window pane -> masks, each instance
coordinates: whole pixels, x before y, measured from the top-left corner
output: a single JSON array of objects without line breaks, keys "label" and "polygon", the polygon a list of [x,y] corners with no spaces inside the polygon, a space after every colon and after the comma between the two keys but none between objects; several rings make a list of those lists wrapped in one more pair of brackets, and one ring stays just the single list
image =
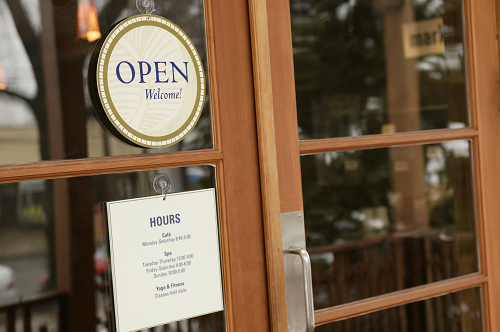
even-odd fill
[{"label": "window pane", "polygon": [[290,0],[299,135],[300,139],[313,139],[411,131],[431,129],[464,127],[469,125],[467,101],[465,55],[462,2],[458,0],[437,1],[431,0],[359,0],[355,1],[339,0]]},{"label": "window pane", "polygon": [[[36,301],[37,305],[32,307],[31,325],[36,332],[45,325],[50,330],[72,331],[74,324],[85,324],[89,331],[115,331],[109,328],[114,323],[111,281],[108,269],[110,259],[108,253],[105,220],[101,206],[102,202],[157,195],[153,190],[151,181],[155,173],[166,173],[171,179],[173,192],[211,188],[215,188],[215,169],[211,166],[191,166],[150,171],[110,174],[64,179],[30,181],[0,185],[0,331],[5,330],[8,314],[5,305],[11,303],[17,325],[22,326],[24,305]],[[170,324],[164,327],[157,327],[155,331],[225,331],[224,311]],[[57,329],[59,317],[69,327]],[[81,320],[70,319],[71,311],[77,312]],[[61,278],[62,274],[70,279]]]},{"label": "window pane", "polygon": [[436,298],[413,303],[398,307],[384,310],[347,320],[324,325],[316,328],[315,332],[338,332],[342,331],[361,332],[383,331],[384,332],[420,332],[424,331],[447,332],[478,332],[483,331],[483,324],[481,300],[481,288],[474,288]]},{"label": "window pane", "polygon": [[307,248],[312,262],[315,308],[319,309],[463,275],[478,271],[471,151],[469,142],[462,140],[434,144],[356,151],[335,152],[301,157],[301,161]]},{"label": "window pane", "polygon": [[[138,148],[124,143],[108,133],[98,122],[92,111],[89,96],[85,91],[85,62],[91,47],[91,35],[79,32],[88,22],[82,19],[95,2],[100,33],[121,19],[138,14],[134,1],[105,1],[84,0],[56,1],[54,6],[40,5],[39,0],[28,1],[16,0],[10,1],[0,0],[0,164],[17,164],[47,160],[111,156],[205,149],[210,149],[213,145],[210,100],[208,91],[203,112],[195,128],[179,143],[168,148],[152,149]],[[156,4],[155,15],[164,16],[176,23],[187,33],[196,47],[204,64],[205,74],[208,79],[204,10],[203,0],[190,0],[184,1],[166,0]],[[54,33],[47,26],[44,30],[42,24],[52,25]],[[48,15],[54,17],[53,21],[47,19]]]}]

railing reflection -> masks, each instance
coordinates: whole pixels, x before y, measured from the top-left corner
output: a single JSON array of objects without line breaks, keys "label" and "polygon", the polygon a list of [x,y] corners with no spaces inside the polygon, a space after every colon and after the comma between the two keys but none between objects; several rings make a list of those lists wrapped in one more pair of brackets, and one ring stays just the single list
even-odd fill
[{"label": "railing reflection", "polygon": [[[474,263],[474,257],[468,258],[463,247],[475,246],[475,232],[468,232],[446,233],[433,229],[422,230],[396,233],[387,235],[316,247],[308,247],[308,251],[311,255],[314,297],[316,309],[329,307],[434,282],[463,275],[463,270],[468,270],[467,266]],[[404,319],[405,314],[400,312],[400,318]],[[430,311],[427,316],[431,317]]]},{"label": "railing reflection", "polygon": [[[58,331],[65,332],[70,331],[67,319],[68,315],[67,311],[68,307],[68,295],[54,292],[28,298],[24,298],[20,301],[7,303],[0,305],[0,332],[14,332],[18,331],[29,332],[39,332]],[[143,331],[168,332],[220,332],[225,330],[224,316],[223,312],[222,312],[189,319],[151,328]],[[96,331],[115,331],[112,307],[106,306],[106,319],[98,319],[99,326]],[[104,297],[108,296],[108,289],[102,285],[96,284],[96,292]]]},{"label": "railing reflection", "polygon": [[0,305],[0,313],[3,317],[0,320],[0,331],[13,332],[22,330],[24,332],[45,332],[49,331],[49,320],[56,320],[57,331],[68,331],[67,325],[64,320],[65,311],[67,307],[67,295],[58,293],[49,293],[43,295],[24,298],[20,301],[13,302]]},{"label": "railing reflection", "polygon": [[397,307],[387,309],[352,318],[323,325],[316,327],[315,332],[420,332],[424,331],[431,332],[473,332],[484,331],[481,307],[481,289],[476,287],[438,297],[411,303]]},{"label": "railing reflection", "polygon": [[225,330],[223,322],[223,313],[222,312],[209,315],[203,316],[173,323],[168,324],[149,329],[145,331],[156,332],[194,332],[223,331]]}]

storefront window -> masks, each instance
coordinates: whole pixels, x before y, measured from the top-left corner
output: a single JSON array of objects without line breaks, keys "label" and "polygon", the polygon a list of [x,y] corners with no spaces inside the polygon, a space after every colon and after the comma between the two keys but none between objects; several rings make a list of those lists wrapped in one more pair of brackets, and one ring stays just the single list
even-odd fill
[{"label": "storefront window", "polygon": [[[0,329],[9,324],[22,325],[25,315],[29,313],[28,321],[36,332],[45,327],[50,331],[71,331],[71,312],[89,318],[88,327],[95,325],[95,331],[114,331],[114,312],[110,271],[109,245],[105,217],[102,206],[104,202],[155,195],[151,181],[156,173],[165,173],[171,178],[172,192],[180,192],[215,187],[215,169],[211,166],[192,166],[179,168],[101,175],[64,179],[28,181],[0,185]],[[183,321],[176,322],[157,328],[157,331],[225,331],[224,312],[219,312]]]},{"label": "storefront window", "polygon": [[311,256],[315,308],[320,309],[460,276],[478,271],[475,210],[470,142],[463,140],[432,144],[357,151],[335,152],[301,157],[307,251]]},{"label": "storefront window", "polygon": [[[48,160],[68,159],[208,149],[213,147],[210,100],[208,91],[203,112],[197,125],[183,141],[169,148],[149,149],[134,147],[124,143],[112,136],[98,123],[97,118],[93,113],[89,96],[85,89],[86,76],[85,65],[92,44],[104,31],[123,18],[138,14],[134,1],[92,0],[66,1],[55,1],[52,7],[38,1],[0,0],[0,164],[18,164]],[[205,25],[203,0],[177,1],[169,0],[157,2],[154,14],[165,17],[179,25],[190,37],[201,57],[205,67],[205,77],[209,78],[205,40]]]},{"label": "storefront window", "polygon": [[295,79],[299,132],[300,139],[316,139],[448,128],[459,128],[469,126],[465,58],[465,40],[463,22],[462,2],[458,0],[435,1],[431,0],[379,0],[290,0]]}]

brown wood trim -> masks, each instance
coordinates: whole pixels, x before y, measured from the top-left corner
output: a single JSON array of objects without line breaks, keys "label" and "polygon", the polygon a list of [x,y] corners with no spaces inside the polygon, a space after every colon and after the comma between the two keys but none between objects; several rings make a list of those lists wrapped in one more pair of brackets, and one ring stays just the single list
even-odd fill
[{"label": "brown wood trim", "polygon": [[445,129],[389,134],[372,135],[352,137],[299,141],[299,150],[301,155],[313,154],[334,151],[338,151],[355,150],[380,148],[394,146],[429,143],[462,139],[472,139],[478,136],[478,130],[471,128],[465,128],[461,129]]},{"label": "brown wood trim", "polygon": [[249,9],[247,0],[212,0],[214,31],[214,39],[217,69],[217,84],[220,121],[218,125],[220,129],[223,155],[222,167],[217,170],[219,190],[223,191],[223,204],[221,208],[225,216],[227,237],[223,239],[222,247],[227,249],[223,262],[223,270],[230,269],[230,273],[223,277],[231,279],[224,281],[224,292],[228,293],[232,302],[226,304],[226,309],[230,304],[233,309],[225,312],[231,317],[227,325],[227,332],[268,332],[270,325],[268,299],[263,215],[261,209],[261,194],[254,93],[250,35],[249,26]]},{"label": "brown wood trim", "polygon": [[495,17],[495,1],[484,1],[478,2],[470,0],[465,2],[466,14],[466,20],[469,24],[468,33],[470,42],[468,55],[471,68],[469,82],[474,87],[471,111],[471,118],[476,120],[479,133],[478,138],[474,142],[475,153],[474,160],[477,211],[478,239],[481,270],[488,278],[488,282],[483,289],[483,311],[485,326],[485,331],[500,331],[500,318],[498,314],[500,307],[500,245],[500,225],[497,221],[500,214],[500,155],[498,151],[498,143],[500,139],[500,115],[498,109],[500,101],[498,91],[498,71],[497,27],[498,17]]},{"label": "brown wood trim", "polygon": [[347,304],[321,310],[315,311],[315,322],[316,326],[332,322],[338,320],[342,320],[366,314],[373,312],[398,306],[425,299],[436,297],[476,286],[480,286],[489,280],[485,275],[477,273],[444,281],[437,282],[430,284],[371,298]]},{"label": "brown wood trim", "polygon": [[257,126],[257,137],[259,152],[260,177],[264,228],[268,289],[271,332],[287,332],[288,328],[283,253],[281,230],[279,189],[275,125],[273,100],[267,10],[267,0],[248,0],[251,38],[255,102]]},{"label": "brown wood trim", "polygon": [[42,162],[21,165],[5,166],[0,167],[0,183],[45,179],[61,178],[91,175],[154,169],[186,166],[208,164],[213,164],[222,159],[224,155],[220,152],[215,150],[201,150],[196,151],[156,154],[98,158]]},{"label": "brown wood trim", "polygon": [[216,178],[218,205],[219,226],[220,238],[220,243],[221,261],[224,297],[226,324],[226,331],[235,331],[233,292],[231,291],[233,288],[232,284],[231,265],[225,262],[230,262],[230,241],[228,220],[227,213],[227,208],[226,189],[224,177],[224,168],[223,161],[219,161],[216,165],[215,173]]},{"label": "brown wood trim", "polygon": [[[478,139],[473,139],[471,146],[473,153],[472,158],[474,173],[474,185],[476,213],[477,242],[479,267],[481,272],[486,275],[488,275],[488,269],[487,258],[492,253],[488,253],[486,247],[486,235],[485,233],[486,227],[485,223],[486,221],[483,203],[484,201],[484,194],[482,190],[482,171],[480,155],[480,145]],[[485,284],[482,290],[483,312],[483,318],[485,331],[494,331],[491,327],[492,321],[489,296],[490,294],[488,284]]]},{"label": "brown wood trim", "polygon": [[[217,191],[218,209],[219,229],[222,277],[224,302],[226,331],[235,331],[235,321],[232,279],[230,261],[230,241],[228,221],[226,187],[224,179],[224,168],[223,161],[219,160],[216,164],[215,171]],[[210,99],[211,105],[211,115],[213,142],[213,148],[218,151],[222,151],[222,136],[220,123],[219,92],[217,74],[217,65],[213,8],[213,0],[204,0],[206,39]]]},{"label": "brown wood trim", "polygon": [[267,2],[269,33],[270,56],[273,84],[272,88],[276,136],[276,147],[277,151],[281,209],[281,213],[284,213],[303,210],[303,203],[300,164],[298,130],[296,107],[293,51],[291,30],[290,5],[289,0],[273,0]]},{"label": "brown wood trim", "polygon": [[211,108],[213,144],[213,148],[216,150],[222,151],[222,145],[220,123],[219,96],[217,73],[217,65],[215,47],[215,39],[213,9],[213,0],[204,0],[205,17],[206,37],[207,57],[209,77],[209,87]]},{"label": "brown wood trim", "polygon": [[467,81],[467,88],[469,107],[469,112],[470,126],[473,128],[477,128],[478,124],[477,93],[477,87],[474,75],[476,68],[474,59],[473,42],[473,36],[472,1],[465,0],[463,1],[464,21],[465,48]]},{"label": "brown wood trim", "polygon": [[[496,40],[497,56],[497,68],[499,68],[500,66],[500,40],[498,36],[499,36],[500,30],[500,0],[495,0],[495,19],[496,27],[495,32],[497,36]],[[498,81],[499,83],[497,87],[498,89],[498,93],[500,96],[500,70],[497,70]],[[500,98],[499,98],[497,107],[500,109]]]}]

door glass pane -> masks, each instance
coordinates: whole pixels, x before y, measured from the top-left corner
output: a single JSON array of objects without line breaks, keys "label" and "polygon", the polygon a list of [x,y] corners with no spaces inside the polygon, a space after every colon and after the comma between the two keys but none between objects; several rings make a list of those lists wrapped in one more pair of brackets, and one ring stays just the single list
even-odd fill
[{"label": "door glass pane", "polygon": [[315,308],[319,309],[463,275],[478,271],[478,266],[471,153],[469,141],[462,140],[442,143],[357,151],[335,152],[300,157],[301,161],[307,250],[311,254]]},{"label": "door glass pane", "polygon": [[[45,326],[51,331],[73,331],[75,324],[85,324],[84,331],[114,331],[110,326],[114,325],[111,281],[108,268],[110,260],[108,251],[102,202],[156,195],[151,180],[156,173],[166,173],[171,179],[173,192],[211,188],[215,188],[215,169],[211,166],[191,166],[158,170],[111,174],[63,179],[19,182],[0,185],[0,331],[5,331],[9,320],[22,327],[26,304],[37,304],[31,308],[31,324],[36,332]],[[153,331],[201,331],[225,332],[225,320],[224,311],[174,323],[151,330]],[[71,316],[71,312],[77,312],[79,317]],[[64,327],[59,327],[59,318]]]},{"label": "door glass pane", "polygon": [[409,304],[394,308],[384,310],[354,318],[317,327],[314,332],[339,332],[343,331],[360,332],[373,332],[377,331],[390,332],[420,332],[424,331],[428,332],[432,331],[439,332],[478,332],[483,331],[483,324],[481,300],[481,288],[474,288],[439,297]]},{"label": "door glass pane", "polygon": [[430,129],[463,127],[469,125],[467,100],[465,54],[462,2],[457,0],[290,0],[299,135],[300,139],[314,139],[412,131]]},{"label": "door glass pane", "polygon": [[[202,115],[195,128],[179,143],[168,148],[150,149],[135,147],[124,143],[108,133],[98,122],[92,111],[89,96],[84,89],[86,78],[84,68],[86,58],[92,45],[92,40],[121,19],[138,14],[134,1],[84,0],[55,1],[54,5],[44,4],[38,0],[28,1],[16,0],[10,1],[0,0],[0,164],[17,164],[47,160],[111,156],[205,149],[213,147],[210,100],[208,91]],[[203,61],[208,84],[208,70],[205,34],[204,6],[202,0],[190,0],[184,1],[166,0],[157,2],[154,14],[166,17],[181,27],[193,41]],[[98,25],[91,29],[92,22]]]}]

